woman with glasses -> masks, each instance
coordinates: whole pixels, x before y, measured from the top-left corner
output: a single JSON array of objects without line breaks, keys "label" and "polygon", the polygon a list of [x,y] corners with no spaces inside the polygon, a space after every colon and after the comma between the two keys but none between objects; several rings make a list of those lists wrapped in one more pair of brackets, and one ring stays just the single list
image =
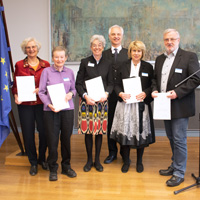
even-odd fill
[{"label": "woman with glasses", "polygon": [[[80,97],[79,110],[78,123],[79,121],[78,134],[85,134],[85,142],[87,154],[87,162],[83,169],[86,172],[90,171],[93,164],[97,171],[101,172],[103,171],[103,167],[100,162],[100,154],[102,142],[102,135],[107,133],[108,104],[107,100],[108,96],[113,90],[113,81],[111,63],[107,60],[105,58],[102,54],[105,46],[105,38],[101,35],[93,35],[90,40],[90,48],[92,52],[92,55],[88,57],[81,60],[80,68],[79,69],[76,80],[76,89]],[[85,81],[97,77],[101,75],[105,91],[105,95],[97,102],[94,101],[91,96],[88,95],[85,83]],[[92,153],[93,145],[93,134],[95,137],[95,162],[93,163]]]},{"label": "woman with glasses", "polygon": [[[17,62],[15,66],[14,79],[14,83],[12,88],[12,92],[16,103],[18,107],[19,118],[20,120],[23,138],[24,140],[25,150],[28,156],[29,161],[31,165],[30,171],[30,175],[35,176],[38,171],[38,164],[42,165],[42,168],[46,170],[48,169],[48,164],[47,166],[45,155],[47,147],[46,143],[44,127],[43,118],[43,104],[38,95],[40,78],[42,72],[45,68],[50,66],[49,62],[45,61],[38,57],[38,55],[41,45],[35,38],[29,37],[24,40],[21,45],[22,52],[27,55],[24,59]],[[35,84],[35,89],[32,93],[36,93],[36,101],[32,101],[22,102],[18,100],[18,93],[16,79],[17,76],[34,76]],[[39,143],[38,156],[37,154],[35,140],[35,123],[38,132]]]}]

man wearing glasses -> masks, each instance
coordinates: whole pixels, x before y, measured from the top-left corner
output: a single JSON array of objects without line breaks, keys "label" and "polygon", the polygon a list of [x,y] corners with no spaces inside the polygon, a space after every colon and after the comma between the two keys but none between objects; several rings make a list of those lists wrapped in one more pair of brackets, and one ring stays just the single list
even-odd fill
[{"label": "man wearing glasses", "polygon": [[200,73],[194,75],[190,78],[185,81],[177,87],[175,86],[179,83],[198,70],[199,70],[199,66],[198,59],[196,54],[188,51],[182,50],[179,46],[180,40],[180,36],[178,32],[174,29],[168,29],[164,31],[164,43],[166,52],[156,58],[155,67],[155,76],[152,85],[152,97],[156,98],[158,92],[166,92],[168,93],[167,97],[171,99],[171,120],[164,120],[166,134],[170,142],[172,153],[172,162],[168,169],[159,171],[160,175],[167,176],[171,176],[171,178],[166,182],[167,186],[171,186],[171,187],[180,185],[184,181],[184,177],[186,169],[187,155],[187,135],[188,121],[190,117],[195,115],[195,95],[194,91],[196,87],[200,84]]}]

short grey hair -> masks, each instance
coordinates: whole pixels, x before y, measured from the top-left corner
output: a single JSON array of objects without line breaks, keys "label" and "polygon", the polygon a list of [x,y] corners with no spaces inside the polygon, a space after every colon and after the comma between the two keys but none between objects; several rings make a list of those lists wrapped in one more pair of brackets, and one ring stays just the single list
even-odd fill
[{"label": "short grey hair", "polygon": [[176,29],[170,28],[166,29],[163,33],[163,36],[168,33],[173,32],[175,32],[177,34],[178,38],[180,38],[180,34],[179,33]]},{"label": "short grey hair", "polygon": [[67,49],[63,46],[57,46],[53,48],[52,53],[52,58],[54,56],[54,52],[59,51],[64,51],[65,52],[65,56],[67,56]]},{"label": "short grey hair", "polygon": [[34,41],[36,44],[38,52],[39,52],[39,51],[41,47],[41,43],[37,41],[34,37],[29,37],[25,39],[24,39],[21,44],[21,48],[25,55],[26,53],[26,47],[29,42]]},{"label": "short grey hair", "polygon": [[102,43],[103,47],[105,47],[106,43],[106,41],[103,35],[93,35],[90,40],[90,46],[92,46],[93,41],[96,40],[97,40]]},{"label": "short grey hair", "polygon": [[118,25],[114,25],[110,27],[108,33],[110,35],[112,27],[113,28],[120,28],[121,30],[122,36],[124,33],[124,31],[122,27]]}]

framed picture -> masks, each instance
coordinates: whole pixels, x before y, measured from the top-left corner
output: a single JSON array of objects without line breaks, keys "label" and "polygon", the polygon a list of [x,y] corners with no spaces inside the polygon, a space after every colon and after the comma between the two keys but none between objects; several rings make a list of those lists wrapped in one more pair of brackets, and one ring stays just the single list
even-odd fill
[{"label": "framed picture", "polygon": [[168,28],[174,28],[178,30],[181,36],[181,47],[187,50],[194,51],[200,56],[200,7],[199,0],[184,0],[180,1],[156,0],[125,0],[127,1],[115,0],[88,1],[80,0],[51,0],[50,7],[51,18],[50,22],[51,30],[51,48],[58,45],[64,45],[68,51],[68,62],[79,63],[81,59],[90,55],[91,55],[90,46],[90,39],[92,35],[97,34],[103,35],[105,38],[107,43],[105,49],[109,48],[110,44],[108,36],[108,31],[110,26],[117,24],[123,27],[124,31],[123,46],[127,48],[130,42],[134,40],[140,40],[145,43],[147,51],[146,50],[145,60],[152,61],[164,51],[163,38],[163,31]]}]

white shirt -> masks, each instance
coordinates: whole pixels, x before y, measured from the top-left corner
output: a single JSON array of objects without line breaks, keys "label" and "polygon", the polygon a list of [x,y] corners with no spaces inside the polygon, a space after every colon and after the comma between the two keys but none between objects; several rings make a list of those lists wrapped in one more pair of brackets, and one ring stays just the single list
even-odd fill
[{"label": "white shirt", "polygon": [[168,55],[166,54],[168,53],[164,53],[166,57],[165,61],[163,65],[162,71],[161,82],[161,92],[168,92],[166,91],[167,87],[167,84],[169,76],[171,69],[172,66],[177,52],[178,51],[178,47],[175,51]]},{"label": "white shirt", "polygon": [[120,46],[116,47],[118,48],[111,46],[112,55],[113,54],[115,53],[115,49],[117,49],[117,51],[118,55],[122,48],[121,44]]},{"label": "white shirt", "polygon": [[139,62],[135,67],[133,62],[131,59],[131,66],[130,77],[138,77],[139,76],[139,72],[141,64],[141,62]]}]

